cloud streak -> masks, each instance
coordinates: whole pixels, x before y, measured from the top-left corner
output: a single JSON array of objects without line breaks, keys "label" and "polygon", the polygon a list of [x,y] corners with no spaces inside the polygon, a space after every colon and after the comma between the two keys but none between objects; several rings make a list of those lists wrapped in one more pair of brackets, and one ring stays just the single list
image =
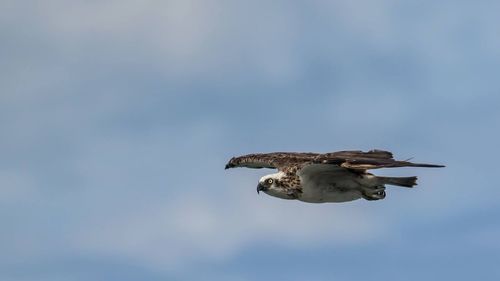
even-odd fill
[{"label": "cloud streak", "polygon": [[[189,276],[189,268],[217,266],[202,273],[254,280],[245,261],[272,256],[278,264],[280,255],[304,256],[312,249],[319,256],[286,265],[289,275],[261,265],[269,279],[290,279],[307,273],[322,279],[330,267],[347,279],[354,270],[346,257],[361,261],[370,258],[372,268],[385,267],[379,260],[393,260],[394,276],[404,276],[413,269],[389,256],[400,249],[419,253],[415,259],[424,267],[436,263],[434,247],[442,250],[440,257],[466,261],[477,271],[499,256],[487,248],[498,229],[473,210],[484,208],[486,216],[496,216],[495,155],[500,136],[495,129],[500,119],[496,106],[498,101],[498,20],[493,6],[450,2],[400,3],[396,1],[352,3],[348,1],[295,3],[289,1],[267,2],[182,1],[149,2],[115,1],[70,3],[62,1],[0,3],[1,66],[0,85],[0,216],[2,223],[0,242],[3,280],[38,280],[39,275],[54,277],[62,266],[74,274],[82,263],[83,271],[99,275],[99,271],[121,261],[140,277]],[[447,164],[444,170],[379,171],[387,174],[420,176],[417,190],[391,189],[383,203],[354,202],[349,204],[312,205],[255,195],[253,185],[265,171],[223,171],[224,162],[233,155],[262,151],[285,150],[322,151],[371,148],[392,149],[398,157]],[[443,266],[440,275],[468,276],[465,268]],[[471,264],[470,253],[480,253],[487,257]],[[313,267],[324,260],[336,262],[323,268]],[[374,276],[360,271],[358,278],[368,279]],[[457,219],[473,212],[468,220]],[[473,233],[468,221],[475,221]],[[86,280],[86,274],[74,278]],[[342,259],[332,255],[342,252]]]},{"label": "cloud streak", "polygon": [[[173,269],[184,268],[192,263],[206,263],[219,262],[229,259],[238,252],[256,243],[274,244],[299,249],[315,248],[327,245],[333,246],[372,242],[377,240],[387,231],[383,221],[361,211],[352,206],[334,208],[326,205],[321,207],[291,202],[275,202],[267,198],[254,198],[245,192],[230,192],[218,191],[217,196],[211,195],[188,194],[176,199],[164,206],[156,206],[136,211],[126,215],[121,214],[119,218],[108,218],[94,226],[89,226],[90,232],[82,231],[75,241],[75,245],[80,245],[83,251],[90,251],[97,255],[125,257],[147,265],[152,265],[157,269]],[[328,212],[328,222],[323,219]],[[232,187],[244,190],[242,186]]]}]

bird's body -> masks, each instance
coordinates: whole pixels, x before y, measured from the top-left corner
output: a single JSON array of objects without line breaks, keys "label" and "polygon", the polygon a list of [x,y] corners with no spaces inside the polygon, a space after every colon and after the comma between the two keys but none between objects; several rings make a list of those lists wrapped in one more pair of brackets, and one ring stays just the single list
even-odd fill
[{"label": "bird's body", "polygon": [[385,184],[409,187],[416,185],[416,177],[378,177],[366,171],[370,169],[397,167],[444,167],[440,165],[411,163],[411,162],[394,160],[391,152],[379,150],[372,150],[367,152],[357,151],[342,151],[322,154],[312,153],[280,152],[260,154],[251,154],[233,158],[226,164],[226,169],[236,167],[261,168],[273,168],[278,169],[278,173],[268,175],[261,178],[257,190],[272,196],[284,199],[294,199],[311,203],[336,202],[344,202],[363,198],[369,200],[377,200],[385,198]]}]

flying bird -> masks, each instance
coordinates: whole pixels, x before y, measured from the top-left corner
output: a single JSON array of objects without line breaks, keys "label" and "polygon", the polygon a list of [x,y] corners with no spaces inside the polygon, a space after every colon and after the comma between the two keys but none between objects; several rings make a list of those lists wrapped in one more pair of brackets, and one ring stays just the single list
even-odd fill
[{"label": "flying bird", "polygon": [[432,168],[445,167],[441,165],[413,163],[407,160],[403,161],[394,160],[391,152],[380,150],[371,150],[367,152],[359,151],[341,151],[321,154],[317,153],[282,152],[251,154],[231,158],[225,168],[245,167],[250,168],[265,168],[278,169],[277,173],[270,174],[262,177],[257,186],[257,193],[261,191],[269,195],[283,199],[298,200],[311,203],[338,202],[344,202],[363,198],[370,201],[384,199],[386,195],[385,186],[390,185],[406,187],[410,188],[416,185],[417,177],[386,177],[373,175],[367,171],[372,169],[406,167],[425,167]]}]

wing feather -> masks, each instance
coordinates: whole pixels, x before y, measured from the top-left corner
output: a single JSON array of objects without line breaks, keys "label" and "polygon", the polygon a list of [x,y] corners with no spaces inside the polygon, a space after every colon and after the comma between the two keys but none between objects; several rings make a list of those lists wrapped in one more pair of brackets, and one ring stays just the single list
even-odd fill
[{"label": "wing feather", "polygon": [[391,159],[393,158],[393,154],[391,152],[387,151],[374,149],[367,152],[359,151],[360,150],[354,151],[340,151],[328,153],[321,154],[320,156],[323,157],[341,157],[345,158],[356,157],[370,158],[381,159]]},{"label": "wing feather", "polygon": [[225,167],[226,169],[236,167],[259,168],[272,168],[282,170],[288,167],[295,166],[301,168],[309,164],[324,164],[335,165],[347,169],[361,171],[372,169],[402,167],[444,167],[443,165],[425,164],[394,160],[391,152],[380,150],[371,150],[367,152],[359,151],[341,151],[321,154],[315,153],[279,152],[255,154],[250,154],[232,158]]},{"label": "wing feather", "polygon": [[394,160],[391,152],[380,150],[372,150],[367,152],[357,151],[344,151],[322,154],[316,157],[313,161],[313,163],[332,164],[349,169],[358,170],[364,170],[384,168],[407,167],[445,167],[440,165],[416,163]]},{"label": "wing feather", "polygon": [[320,154],[314,153],[306,153],[284,152],[275,152],[273,153],[250,154],[232,158],[225,167],[226,169],[231,168],[237,167],[258,168],[270,168],[281,169],[290,166],[299,165],[310,162]]}]

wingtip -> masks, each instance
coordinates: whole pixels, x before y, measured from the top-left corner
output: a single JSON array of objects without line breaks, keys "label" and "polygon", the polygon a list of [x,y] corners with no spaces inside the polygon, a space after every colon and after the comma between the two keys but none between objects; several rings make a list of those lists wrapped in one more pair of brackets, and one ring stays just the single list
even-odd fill
[{"label": "wingtip", "polygon": [[416,167],[433,168],[442,168],[446,167],[445,165],[435,164],[429,164],[415,163],[411,163],[414,165],[410,165]]}]

